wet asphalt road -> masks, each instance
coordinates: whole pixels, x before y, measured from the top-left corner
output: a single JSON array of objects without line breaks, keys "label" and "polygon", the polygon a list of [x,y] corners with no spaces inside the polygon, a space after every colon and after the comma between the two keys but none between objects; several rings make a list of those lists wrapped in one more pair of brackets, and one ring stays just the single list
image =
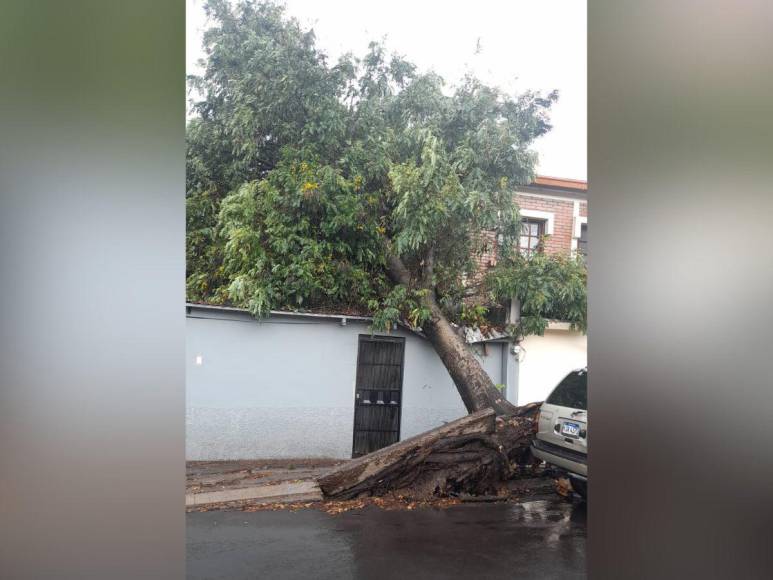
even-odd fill
[{"label": "wet asphalt road", "polygon": [[375,507],[333,515],[314,510],[252,512],[218,511],[187,514],[187,577],[193,579],[369,579],[467,578],[570,579],[585,578],[586,504],[550,499],[519,504],[461,505],[446,509],[422,509],[411,511],[385,511]]}]

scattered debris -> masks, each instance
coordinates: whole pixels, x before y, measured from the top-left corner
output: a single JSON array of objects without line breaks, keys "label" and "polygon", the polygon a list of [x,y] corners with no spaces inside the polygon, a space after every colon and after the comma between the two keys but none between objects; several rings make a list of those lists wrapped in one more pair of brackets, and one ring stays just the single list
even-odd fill
[{"label": "scattered debris", "polygon": [[[510,479],[491,488],[490,492],[477,494],[462,490],[447,493],[442,497],[435,495],[416,497],[413,490],[401,491],[386,491],[382,496],[367,496],[351,498],[317,498],[299,496],[294,499],[291,494],[273,495],[266,493],[280,482],[286,486],[312,482],[315,478],[305,470],[315,470],[319,473],[329,473],[332,464],[342,465],[350,463],[346,460],[328,461],[325,466],[319,466],[311,460],[296,460],[284,462],[279,466],[264,460],[260,462],[207,462],[206,466],[189,464],[188,493],[208,492],[214,489],[241,491],[264,489],[264,494],[258,493],[254,496],[219,494],[234,500],[187,506],[187,512],[231,511],[258,512],[263,511],[316,509],[331,515],[369,508],[375,508],[387,510],[442,509],[462,504],[480,504],[496,502],[517,502],[528,499],[547,498],[556,493],[556,474],[544,466],[510,464]],[[289,470],[290,464],[301,469]],[[302,469],[304,477],[298,478]],[[221,482],[213,486],[212,481]]]},{"label": "scattered debris", "polygon": [[499,502],[508,501],[511,497],[504,495],[486,495],[478,496],[468,495],[464,495],[459,497],[461,502],[470,503],[484,503]]},{"label": "scattered debris", "polygon": [[[294,511],[312,508],[333,515],[366,508],[370,506],[386,510],[410,510],[428,508],[443,509],[463,503],[465,500],[461,498],[441,498],[418,501],[398,496],[386,496],[382,497],[371,497],[349,500],[335,500],[308,502],[289,502],[267,503],[233,502],[203,506],[189,507],[186,512],[228,511],[240,511],[249,512],[285,510]],[[502,502],[509,498],[501,498]]]}]

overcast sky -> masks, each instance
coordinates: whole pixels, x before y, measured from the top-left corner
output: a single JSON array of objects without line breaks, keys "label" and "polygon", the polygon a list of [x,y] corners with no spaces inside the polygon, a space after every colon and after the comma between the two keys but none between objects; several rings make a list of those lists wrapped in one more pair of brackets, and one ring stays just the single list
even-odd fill
[{"label": "overcast sky", "polygon": [[[559,89],[560,97],[553,110],[553,130],[535,144],[540,155],[538,173],[545,175],[586,180],[586,100],[587,79],[586,52],[587,29],[585,0],[447,0],[440,2],[427,0],[286,0],[288,12],[315,31],[318,46],[334,60],[341,54],[350,51],[357,55],[363,55],[370,40],[385,38],[388,49],[406,56],[424,70],[432,69],[451,83],[456,83],[468,70],[484,81],[510,91]],[[187,0],[187,64],[189,73],[199,71],[195,64],[202,56],[201,33],[206,26],[202,0]],[[475,54],[478,41],[481,50]]]}]

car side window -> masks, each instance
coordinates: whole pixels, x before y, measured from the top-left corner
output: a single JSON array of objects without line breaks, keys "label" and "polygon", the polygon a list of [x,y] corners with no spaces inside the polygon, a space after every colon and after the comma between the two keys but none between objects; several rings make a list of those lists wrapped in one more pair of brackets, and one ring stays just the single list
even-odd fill
[{"label": "car side window", "polygon": [[568,374],[554,390],[548,398],[546,402],[551,404],[578,409],[587,410],[587,371],[576,371]]}]

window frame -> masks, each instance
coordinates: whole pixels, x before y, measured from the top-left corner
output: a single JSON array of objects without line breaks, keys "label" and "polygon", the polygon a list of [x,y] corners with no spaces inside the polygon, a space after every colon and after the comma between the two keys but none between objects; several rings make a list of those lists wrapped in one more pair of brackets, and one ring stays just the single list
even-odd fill
[{"label": "window frame", "polygon": [[[582,255],[579,249],[579,241],[582,231],[582,226],[585,225],[587,231],[588,217],[586,216],[580,216],[579,213],[580,208],[578,203],[575,208],[575,212],[573,224],[572,241],[572,255]],[[587,257],[587,253],[586,251],[585,257]]]},{"label": "window frame", "polygon": [[[542,252],[544,248],[542,242],[547,230],[547,220],[536,217],[522,217],[519,227],[520,228],[517,247],[519,252],[524,255],[531,255],[537,252]],[[525,237],[522,230],[524,224],[533,225],[537,225],[537,232],[536,236],[533,236],[530,231]],[[522,244],[522,238],[527,237],[529,245],[525,247]],[[532,247],[530,243],[532,239],[536,239],[537,243]]]},{"label": "window frame", "polygon": [[[579,231],[580,234],[577,238],[577,253],[585,258],[589,257],[588,256],[588,227],[587,221],[580,224]],[[583,241],[583,235],[582,237],[583,229],[585,232],[585,238]]]}]

